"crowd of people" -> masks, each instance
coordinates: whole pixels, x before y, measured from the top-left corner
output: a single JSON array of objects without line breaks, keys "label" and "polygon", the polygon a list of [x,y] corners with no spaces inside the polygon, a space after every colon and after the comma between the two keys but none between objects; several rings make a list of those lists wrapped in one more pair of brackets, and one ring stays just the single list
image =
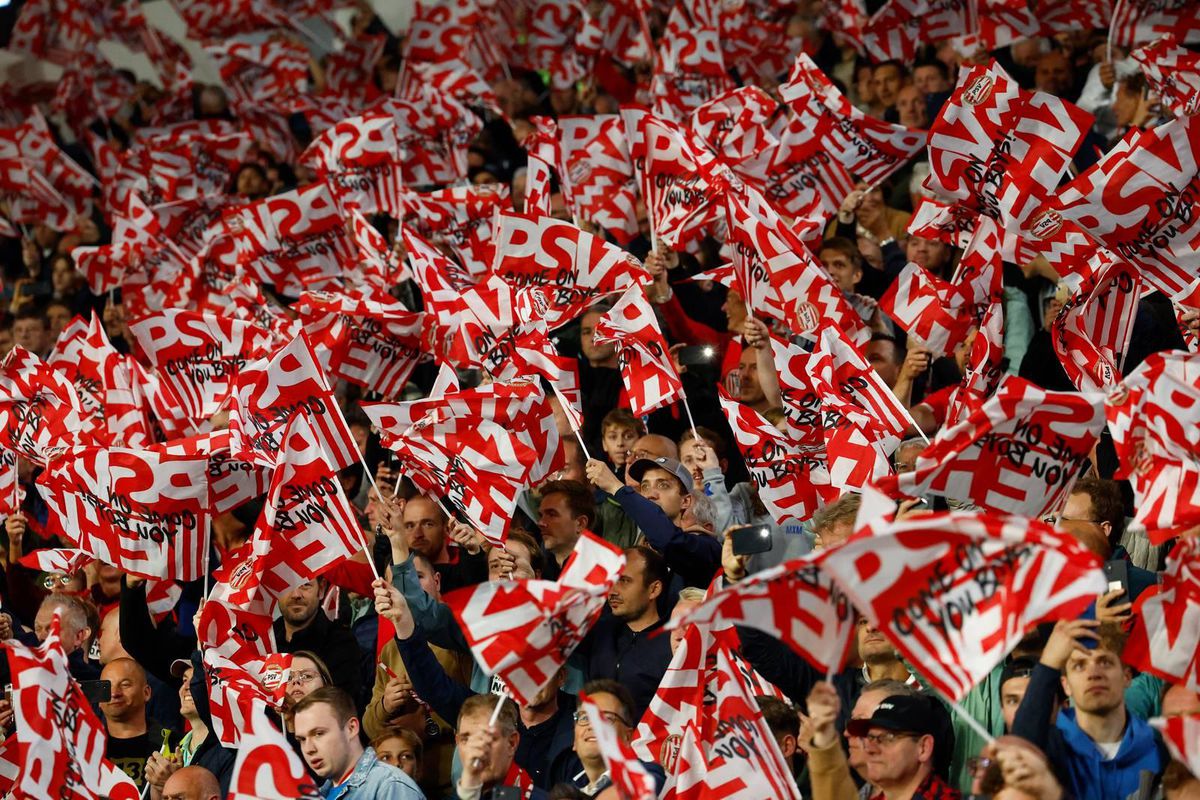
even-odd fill
[{"label": "crowd of people", "polygon": [[[723,393],[786,431],[784,404],[771,338],[788,335],[786,324],[754,314],[738,291],[706,276],[726,258],[716,238],[676,253],[658,243],[644,203],[638,202],[638,232],[621,243],[649,273],[644,287],[689,400],[635,417],[617,344],[597,342],[597,326],[616,298],[602,299],[552,333],[555,348],[577,367],[582,415],[577,432],[564,413],[556,418],[562,466],[522,493],[502,547],[490,541],[439,498],[421,492],[359,407],[365,393],[343,380],[333,387],[363,459],[338,475],[354,503],[365,540],[378,532],[390,546],[381,580],[365,570],[371,551],[290,588],[276,599],[275,646],[292,657],[274,719],[305,766],[315,795],[346,800],[622,797],[583,696],[621,742],[631,742],[685,639],[686,626],[672,627],[712,592],[816,550],[833,550],[854,535],[863,502],[849,491],[800,522],[774,519],[745,463],[719,400]],[[1177,539],[1156,545],[1133,523],[1135,496],[1103,439],[1053,522],[1106,564],[1121,564],[1128,579],[1096,599],[1093,614],[1038,625],[966,698],[951,708],[879,627],[857,614],[849,664],[828,676],[778,639],[752,627],[737,627],[738,657],[763,688],[757,706],[800,793],[815,800],[949,800],[965,795],[1046,800],[1193,800],[1200,797],[1195,741],[1190,766],[1168,750],[1151,719],[1200,716],[1200,685],[1136,670],[1122,656],[1138,597],[1155,586]],[[0,638],[37,644],[57,625],[69,669],[94,705],[106,734],[105,756],[152,800],[208,800],[257,796],[255,786],[231,786],[239,753],[219,740],[210,703],[213,681],[198,645],[197,620],[205,595],[261,523],[264,496],[213,517],[207,578],[186,583],[164,614],[143,577],[97,559],[59,572],[32,566],[32,552],[77,546],[70,530],[61,535],[37,486],[41,467],[22,454],[13,463],[23,501],[7,510],[0,604]],[[1070,170],[1080,174],[1135,130],[1152,128],[1171,117],[1146,86],[1140,67],[1098,27],[1018,39],[994,51],[963,55],[946,41],[923,43],[911,61],[869,59],[828,24],[837,2],[747,3],[770,11],[793,55],[805,51],[864,115],[927,131],[950,98],[962,71],[993,57],[1023,87],[1066,100],[1096,116]],[[878,305],[908,263],[950,282],[963,249],[908,233],[914,210],[928,197],[929,160],[921,153],[883,182],[858,184],[822,224],[811,254],[871,330],[861,354],[915,421],[889,459],[896,474],[912,470],[918,455],[945,425],[950,398],[968,369],[974,332],[943,356],[913,340]],[[537,698],[518,705],[472,655],[471,640],[445,595],[493,581],[556,581],[588,533],[622,550],[625,560],[601,614]],[[11,224],[14,238],[0,238],[5,324],[0,325],[0,354],[19,348],[45,360],[76,316],[96,316],[114,350],[144,360],[119,290],[99,293],[76,261],[77,248],[111,243],[115,219],[100,206],[65,230],[48,224]],[[497,107],[476,109],[481,125],[467,147],[463,184],[503,184],[516,211],[526,207],[527,143],[540,119],[600,114],[652,98],[650,66],[604,56],[578,81],[514,62],[488,77]],[[1078,285],[1040,256],[1003,265],[1003,371],[1050,391],[1076,391],[1055,350],[1051,328]],[[60,148],[95,175],[105,175],[80,134],[87,130],[121,151],[153,120],[163,87],[120,71],[110,113],[83,126],[52,112],[46,116]],[[223,188],[232,207],[291,191],[314,178],[294,157],[314,134],[299,111],[284,125],[287,149],[257,143]],[[1177,313],[1163,293],[1149,290],[1137,303],[1123,369],[1127,375],[1153,353],[1186,349],[1200,314]],[[365,97],[389,96],[401,80],[408,46],[363,3],[341,36],[352,44],[376,36],[383,45],[361,68]],[[186,115],[195,120],[239,120],[224,87],[195,84]],[[7,123],[52,103],[54,84],[8,88]],[[659,792],[676,791],[679,746],[641,764]],[[753,555],[734,553],[731,529],[766,525],[771,546]],[[398,400],[429,396],[440,366],[431,359],[417,365]],[[551,183],[550,212],[616,242],[618,237],[573,213],[557,178]],[[305,79],[313,96],[325,90],[332,56],[314,54]],[[785,73],[726,75],[777,97]],[[642,19],[652,40],[662,37],[670,8],[650,2]],[[411,279],[391,293],[417,311],[429,302]],[[405,255],[395,222],[379,217],[376,225],[397,258]],[[945,499],[929,497],[901,505],[901,516],[946,509]],[[11,698],[0,700],[0,727],[7,736],[22,725]],[[262,285],[267,301],[287,312],[296,298]],[[572,12],[613,24],[602,2]],[[9,185],[0,183],[0,217],[14,207]],[[464,387],[487,379],[477,370],[461,370]]]}]

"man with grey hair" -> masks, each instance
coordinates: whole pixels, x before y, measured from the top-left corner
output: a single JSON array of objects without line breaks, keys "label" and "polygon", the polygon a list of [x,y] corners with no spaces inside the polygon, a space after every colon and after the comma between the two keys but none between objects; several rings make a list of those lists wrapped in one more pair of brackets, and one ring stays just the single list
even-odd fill
[{"label": "man with grey hair", "polygon": [[634,482],[633,486],[625,485],[604,462],[594,459],[588,461],[587,477],[598,489],[611,495],[644,534],[647,543],[664,556],[670,568],[688,585],[707,586],[721,564],[721,544],[716,537],[699,525],[688,523],[686,518],[695,504],[694,483],[690,470],[671,457],[659,457],[654,459],[641,458],[629,465],[627,474]]},{"label": "man with grey hair", "polygon": [[88,613],[83,600],[71,595],[52,593],[43,599],[35,618],[34,633],[39,643],[44,642],[50,632],[55,613],[60,615],[59,637],[64,652],[68,659],[68,666],[72,677],[80,681],[89,681],[98,679],[100,675],[99,669],[86,658],[85,646],[91,639],[93,632],[88,620]]}]

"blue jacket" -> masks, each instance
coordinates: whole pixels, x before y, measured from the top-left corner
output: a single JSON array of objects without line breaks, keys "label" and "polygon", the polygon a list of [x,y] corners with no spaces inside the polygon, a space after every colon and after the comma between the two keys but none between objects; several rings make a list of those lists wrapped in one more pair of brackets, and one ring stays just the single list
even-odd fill
[{"label": "blue jacket", "polygon": [[1040,664],[1034,668],[1025,696],[1014,720],[1013,733],[1029,740],[1041,748],[1056,771],[1068,794],[1076,800],[1124,800],[1139,789],[1140,772],[1147,771],[1158,775],[1168,761],[1159,734],[1144,721],[1128,713],[1126,727],[1119,750],[1114,758],[1106,761],[1093,740],[1077,726],[1074,709],[1059,709],[1054,726],[1048,725],[1050,710],[1057,706],[1056,688],[1060,678],[1059,672]]},{"label": "blue jacket", "polygon": [[425,796],[413,779],[400,769],[379,761],[372,747],[367,747],[355,766],[349,778],[343,783],[335,786],[332,780],[328,780],[320,789],[320,795],[327,800],[425,800]]}]

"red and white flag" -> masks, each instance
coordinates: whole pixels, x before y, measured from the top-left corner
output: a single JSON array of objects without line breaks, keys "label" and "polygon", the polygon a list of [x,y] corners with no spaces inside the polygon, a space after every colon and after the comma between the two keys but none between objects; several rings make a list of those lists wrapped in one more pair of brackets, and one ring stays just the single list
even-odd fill
[{"label": "red and white flag", "polygon": [[1160,583],[1147,589],[1138,598],[1133,609],[1134,621],[1123,656],[1131,666],[1157,676],[1170,683],[1180,684],[1194,691],[1200,691],[1200,540],[1194,537],[1182,537],[1168,555],[1166,568],[1161,574]]},{"label": "red and white flag", "polygon": [[[275,599],[265,592],[258,592],[260,559],[252,553],[249,542],[244,548],[246,555],[231,564],[224,564],[214,575],[218,581],[202,606],[197,630],[199,641],[204,651],[207,665],[220,657],[238,665],[248,665],[264,661],[277,650],[273,627]],[[218,715],[214,709],[214,732],[225,745],[237,746],[237,726],[227,713]]]},{"label": "red and white flag", "polygon": [[16,725],[16,760],[22,767],[12,792],[16,798],[61,798],[65,800],[133,800],[139,796],[136,785],[104,757],[106,746],[105,730],[79,686],[71,676],[60,638],[60,617],[56,614],[47,637],[38,648],[30,648],[13,639],[6,643],[13,690],[11,698]]},{"label": "red and white flag", "polygon": [[354,439],[306,336],[302,334],[268,358],[248,363],[239,372],[229,419],[230,449],[234,458],[268,467],[275,466],[281,450],[283,432],[294,417],[301,414],[308,415],[320,442],[330,456],[334,469],[340,470],[359,460],[360,455]]},{"label": "red and white flag", "polygon": [[1110,46],[1130,50],[1140,44],[1157,40],[1166,35],[1174,36],[1183,44],[1200,43],[1200,2],[1189,0],[1168,4],[1149,3],[1144,0],[1114,0],[1109,37]]},{"label": "red and white flag", "polygon": [[533,579],[487,583],[450,593],[445,599],[459,621],[474,656],[484,672],[502,677],[518,704],[529,704],[553,678],[599,617],[611,588],[625,566],[625,556],[619,548],[585,531],[557,582]]},{"label": "red and white flag", "polygon": [[468,273],[475,278],[487,273],[494,261],[493,222],[497,212],[512,208],[507,186],[502,183],[449,188],[421,194],[407,192],[404,197],[406,213],[403,223],[432,244],[447,246],[463,265]]},{"label": "red and white flag", "polygon": [[840,672],[849,656],[855,625],[854,610],[835,582],[820,569],[821,554],[810,554],[758,572],[709,596],[704,602],[679,620],[672,620],[665,627],[669,629],[693,624],[707,628],[735,625],[752,627],[770,634],[787,645],[819,671],[828,674]]},{"label": "red and white flag", "polygon": [[1078,616],[1107,586],[1100,560],[1073,537],[1034,519],[988,513],[947,512],[892,521],[877,518],[841,546],[825,552],[820,567],[831,575],[854,605],[894,644],[907,663],[917,668],[935,689],[949,699],[960,700],[996,667],[1036,623]]},{"label": "red and white flag", "polygon": [[666,342],[659,327],[654,310],[650,307],[640,286],[630,286],[616,304],[597,321],[594,332],[596,345],[611,343],[616,345],[620,371],[634,416],[641,417],[673,402],[686,401],[681,381],[669,356]]},{"label": "red and white flag", "polygon": [[204,551],[208,544],[210,517],[208,513],[208,458],[204,454],[176,455],[159,446],[148,449],[77,447],[66,451],[63,458],[54,459],[38,479],[39,491],[49,507],[51,521],[82,550],[102,562],[143,577],[190,581],[203,577]]},{"label": "red and white flag", "polygon": [[969,353],[963,377],[952,393],[948,405],[945,426],[952,427],[964,420],[988,398],[994,394],[1004,374],[1003,307],[1002,302],[992,302],[988,306],[973,334],[968,334]]},{"label": "red and white flag", "polygon": [[571,223],[544,216],[532,217],[502,212],[498,216],[494,239],[496,254],[493,272],[517,290],[518,316],[524,323],[542,319],[551,330],[579,315],[603,296],[623,291],[629,287],[649,282],[649,274],[635,257],[604,240],[603,236],[586,233]]},{"label": "red and white flag", "polygon": [[968,297],[957,286],[942,280],[916,263],[909,262],[893,282],[880,300],[878,307],[907,332],[913,341],[929,350],[936,357],[952,352],[954,348],[966,335],[971,323],[971,310]]},{"label": "red and white flag", "polygon": [[1057,197],[1043,208],[1029,228],[1032,238],[1046,240],[1074,226],[1117,256],[1140,269],[1146,281],[1178,303],[1200,306],[1200,215],[1189,213],[1188,199],[1200,183],[1200,114],[1177,119],[1150,129],[1134,131],[1083,174],[1057,192]]},{"label": "red and white flag", "polygon": [[802,522],[838,495],[831,488],[823,456],[823,449],[804,444],[780,431],[754,410],[723,395],[721,405],[762,501],[774,520],[781,525]]},{"label": "red and white flag", "polygon": [[68,575],[73,575],[81,571],[89,564],[95,560],[92,556],[78,549],[58,549],[44,548],[30,552],[19,559],[19,563],[32,570],[50,573],[60,573]]},{"label": "red and white flag", "polygon": [[631,129],[630,116],[625,116],[626,132],[630,139],[630,154],[634,162],[641,165],[641,192],[655,236],[670,248],[679,250],[703,237],[720,212],[719,190],[710,179],[722,166],[690,130],[678,124],[645,113],[636,123],[636,129]]},{"label": "red and white flag", "polygon": [[1121,383],[1122,391],[1115,392],[1108,398],[1107,419],[1121,467],[1115,477],[1130,479],[1135,499],[1135,521],[1145,527],[1152,542],[1160,544],[1200,522],[1200,464],[1196,457],[1200,440],[1200,355],[1181,351],[1151,354]]},{"label": "red and white flag", "polygon": [[626,245],[639,234],[639,226],[636,206],[638,191],[623,118],[617,114],[585,116],[564,116],[557,120],[560,161],[557,165],[570,208],[575,209],[581,219],[591,220],[612,235],[618,244]]},{"label": "red and white flag", "polygon": [[347,380],[385,397],[396,397],[402,392],[414,368],[424,356],[422,344],[423,315],[409,310],[385,292],[373,291],[360,294],[307,292],[293,306],[318,352],[318,356],[327,361],[327,371],[330,376]]},{"label": "red and white flag", "polygon": [[56,454],[76,443],[83,428],[82,413],[74,387],[61,373],[43,362],[35,355],[16,344],[0,364],[0,444],[41,466],[45,466]]},{"label": "red and white flag", "polygon": [[150,316],[132,322],[129,327],[141,348],[157,371],[160,383],[181,406],[186,416],[197,421],[208,419],[223,406],[232,390],[239,372],[249,360],[263,357],[269,342],[269,333],[253,323],[221,315],[201,313],[182,309],[165,309]]},{"label": "red and white flag", "polygon": [[1002,228],[1015,231],[1023,229],[1046,199],[1054,195],[1076,149],[1092,126],[1093,116],[1051,94],[1024,91],[996,62],[964,72],[952,97],[930,129],[929,145],[931,173],[925,184],[940,196],[948,197],[999,222]]},{"label": "red and white flag", "polygon": [[228,800],[285,800],[317,795],[319,787],[315,785],[299,755],[283,733],[271,721],[266,712],[266,703],[255,702],[242,730],[230,779]]},{"label": "red and white flag", "polygon": [[399,129],[396,119],[389,114],[373,113],[344,119],[317,136],[300,157],[300,163],[313,168],[319,177],[326,178],[338,196],[341,206],[347,210],[356,209],[366,214],[385,213],[396,218],[403,217],[404,208],[401,196],[403,187],[399,157]]},{"label": "red and white flag", "polygon": [[1055,351],[1067,374],[1081,392],[1109,391],[1120,382],[1121,372],[1132,334],[1141,290],[1141,276],[1133,267],[1099,248],[1093,258],[1092,273],[1069,299],[1053,322],[1050,333]]},{"label": "red and white flag", "polygon": [[1171,34],[1150,45],[1139,48],[1129,55],[1140,64],[1151,90],[1174,116],[1188,116],[1200,113],[1200,54],[1179,45]]},{"label": "red and white flag", "polygon": [[624,800],[657,800],[656,782],[636,756],[629,743],[618,736],[614,727],[604,716],[604,712],[585,694],[581,693],[579,699],[579,707],[586,713],[609,776],[619,795]]},{"label": "red and white flag", "polygon": [[996,393],[958,425],[942,429],[930,445],[917,456],[915,469],[880,481],[880,489],[912,497],[931,494],[974,503],[985,510],[1039,518],[1060,508],[1105,424],[1100,395],[1045,391],[1020,378],[1005,376]]},{"label": "red and white flag", "polygon": [[1164,742],[1174,758],[1184,764],[1193,777],[1200,774],[1200,725],[1200,714],[1194,713],[1164,718],[1160,717],[1149,720],[1150,724],[1160,732]]}]

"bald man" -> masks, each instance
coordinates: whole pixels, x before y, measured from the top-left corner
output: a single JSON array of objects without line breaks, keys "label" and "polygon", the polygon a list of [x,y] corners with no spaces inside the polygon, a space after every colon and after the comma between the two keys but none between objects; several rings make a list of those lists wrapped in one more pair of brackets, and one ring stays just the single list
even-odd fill
[{"label": "bald man", "polygon": [[219,784],[213,773],[203,767],[195,766],[188,766],[176,771],[167,779],[161,796],[163,800],[221,800],[221,794]]}]

